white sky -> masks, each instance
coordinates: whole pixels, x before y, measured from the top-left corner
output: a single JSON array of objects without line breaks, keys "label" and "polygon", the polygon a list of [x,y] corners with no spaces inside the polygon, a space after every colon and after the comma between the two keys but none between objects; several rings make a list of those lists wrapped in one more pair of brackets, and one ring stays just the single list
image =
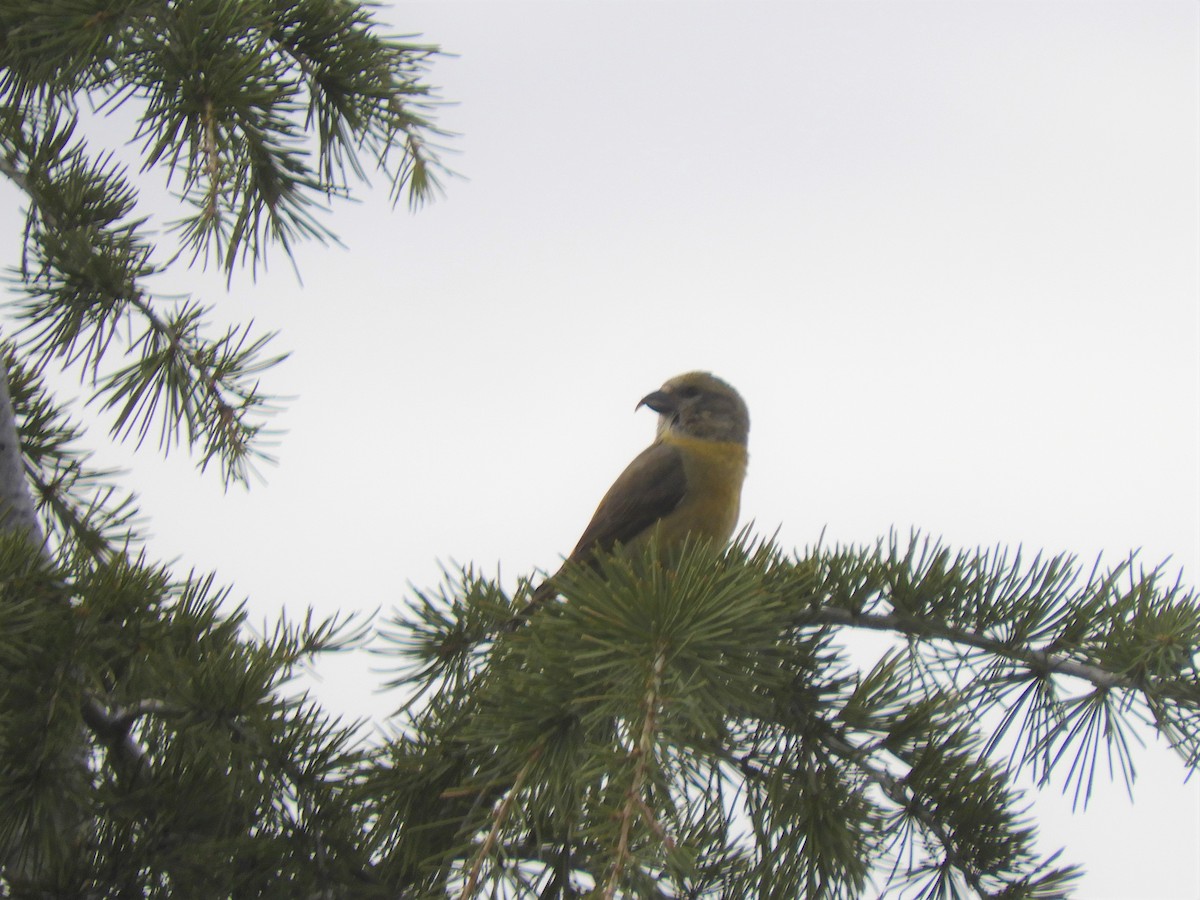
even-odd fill
[{"label": "white sky", "polygon": [[[1002,544],[1118,560],[1134,548],[1195,584],[1200,566],[1200,352],[1198,348],[1198,8],[1193,2],[1072,2],[564,3],[401,3],[380,13],[397,33],[417,32],[458,56],[437,61],[431,79],[450,101],[439,121],[457,133],[448,196],[416,216],[390,209],[383,187],[328,220],[347,248],[303,247],[300,287],[280,255],[257,284],[194,274],[170,284],[222,302],[224,314],[279,329],[292,358],[267,378],[267,388],[294,397],[274,423],[283,433],[265,485],[224,495],[215,475],[195,476],[184,457],[133,466],[157,555],[218,572],[262,619],[279,611],[389,608],[439,579],[438,561],[471,561],[506,578],[553,565],[573,544],[604,489],[653,433],[653,414],[632,411],[640,397],[680,371],[707,368],[737,385],[752,409],[751,464],[742,517],[797,549],[817,540],[868,544],[891,528],[919,527],[957,547]],[[1080,898],[1200,897],[1200,788],[1160,744],[1141,753],[1133,804],[1119,787],[1104,791],[1082,815],[1051,790],[1035,797],[1043,846],[1088,867]],[[378,717],[389,708],[367,659],[327,666],[319,691],[329,708]]]}]

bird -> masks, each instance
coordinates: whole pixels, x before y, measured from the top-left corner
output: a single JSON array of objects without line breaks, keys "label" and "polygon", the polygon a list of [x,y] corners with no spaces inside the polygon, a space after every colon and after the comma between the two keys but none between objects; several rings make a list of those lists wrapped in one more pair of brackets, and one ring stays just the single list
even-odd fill
[{"label": "bird", "polygon": [[557,573],[540,584],[521,619],[555,595],[555,578],[568,567],[582,565],[596,566],[602,555],[616,552],[632,558],[641,554],[648,542],[655,541],[662,558],[669,559],[689,539],[704,539],[722,545],[730,539],[739,518],[741,492],[747,468],[749,420],[748,407],[733,386],[708,372],[694,371],[667,380],[660,388],[641,398],[634,412],[644,406],[659,414],[655,441],[631,461],[602,498],[582,536]]}]

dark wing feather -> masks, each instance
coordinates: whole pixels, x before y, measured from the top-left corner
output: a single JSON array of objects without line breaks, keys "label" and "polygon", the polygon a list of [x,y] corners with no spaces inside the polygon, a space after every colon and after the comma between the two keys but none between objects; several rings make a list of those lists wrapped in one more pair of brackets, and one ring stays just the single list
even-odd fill
[{"label": "dark wing feather", "polygon": [[573,562],[588,561],[596,552],[610,552],[616,542],[628,543],[653,524],[676,508],[686,492],[687,482],[682,458],[677,448],[667,444],[655,443],[637,456],[615,481],[598,506],[590,522],[569,558]]},{"label": "dark wing feather", "polygon": [[[626,544],[676,508],[686,493],[687,481],[681,456],[675,447],[664,444],[654,444],[637,456],[617,479],[601,501],[578,543],[568,559],[568,563],[589,563],[597,552],[610,552],[617,541]],[[523,610],[504,626],[505,631],[514,631],[556,593],[554,578],[547,578],[534,592],[530,601]]]}]

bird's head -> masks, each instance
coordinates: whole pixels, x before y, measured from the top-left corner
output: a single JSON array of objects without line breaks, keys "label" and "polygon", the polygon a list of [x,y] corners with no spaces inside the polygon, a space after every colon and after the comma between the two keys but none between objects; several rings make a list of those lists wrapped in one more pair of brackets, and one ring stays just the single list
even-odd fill
[{"label": "bird's head", "polygon": [[702,439],[746,444],[748,439],[749,417],[747,406],[734,388],[722,380],[706,372],[690,372],[668,380],[660,389],[647,395],[639,402],[638,407],[645,405],[659,414],[658,432],[659,436],[672,432]]}]

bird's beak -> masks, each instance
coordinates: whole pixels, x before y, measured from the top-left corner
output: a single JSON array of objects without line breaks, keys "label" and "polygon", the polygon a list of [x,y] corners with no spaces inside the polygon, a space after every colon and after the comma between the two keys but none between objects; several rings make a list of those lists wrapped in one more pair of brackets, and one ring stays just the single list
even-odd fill
[{"label": "bird's beak", "polygon": [[635,409],[645,406],[658,413],[665,415],[673,413],[679,409],[675,398],[671,394],[658,390],[643,397]]}]

